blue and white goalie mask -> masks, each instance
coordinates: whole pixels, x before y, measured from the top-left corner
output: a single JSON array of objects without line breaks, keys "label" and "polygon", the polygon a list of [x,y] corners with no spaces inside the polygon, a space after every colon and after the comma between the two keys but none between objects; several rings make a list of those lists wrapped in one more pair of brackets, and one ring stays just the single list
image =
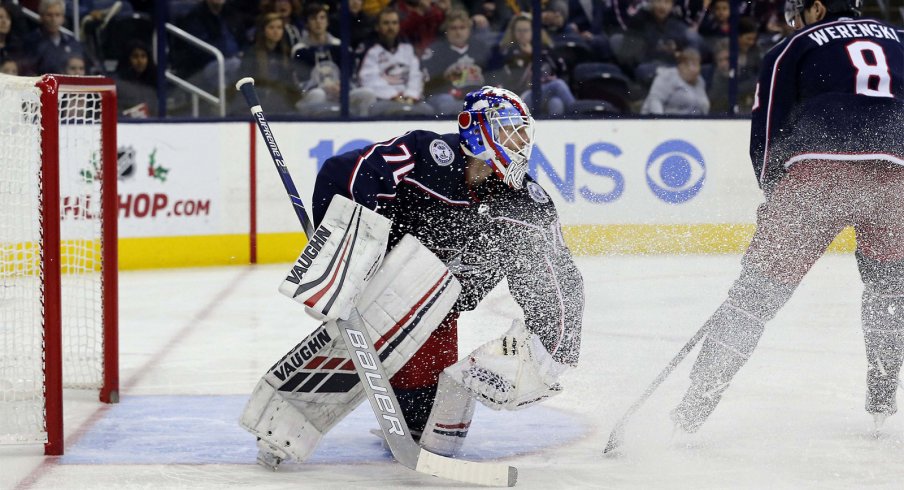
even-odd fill
[{"label": "blue and white goalie mask", "polygon": [[523,186],[534,139],[534,121],[527,107],[519,97],[508,90],[488,86],[466,95],[463,109],[458,119],[462,150],[468,155],[486,162],[500,179],[514,189],[519,189]]}]

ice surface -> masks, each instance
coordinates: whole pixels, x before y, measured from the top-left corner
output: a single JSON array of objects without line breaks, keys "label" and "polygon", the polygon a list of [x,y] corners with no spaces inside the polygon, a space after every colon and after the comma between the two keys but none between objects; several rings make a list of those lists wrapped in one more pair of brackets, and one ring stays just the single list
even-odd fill
[{"label": "ice surface", "polygon": [[[863,411],[866,362],[859,322],[860,283],[853,257],[844,254],[823,257],[785,308],[769,325],[756,353],[738,376],[709,422],[694,436],[675,436],[667,412],[680,400],[696,350],[660,388],[628,425],[622,457],[603,458],[601,452],[616,420],[721,302],[739,269],[739,256],[580,257],[587,293],[581,366],[564,380],[565,392],[540,408],[501,414],[479,410],[467,447],[471,459],[501,459],[520,468],[518,488],[696,488],[904,488],[904,415],[890,417],[878,437],[873,436],[871,418]],[[122,273],[121,278],[121,353],[122,405],[101,408],[93,394],[72,392],[66,398],[67,456],[44,459],[38,446],[0,447],[0,489],[25,488],[329,488],[462,487],[456,484],[416,473],[392,462],[368,430],[376,425],[366,411],[356,411],[311,462],[270,473],[253,464],[254,444],[230,423],[260,375],[314,325],[292,302],[275,292],[286,265]],[[498,289],[474,312],[461,316],[460,334],[463,353],[506,330],[519,308]]]}]

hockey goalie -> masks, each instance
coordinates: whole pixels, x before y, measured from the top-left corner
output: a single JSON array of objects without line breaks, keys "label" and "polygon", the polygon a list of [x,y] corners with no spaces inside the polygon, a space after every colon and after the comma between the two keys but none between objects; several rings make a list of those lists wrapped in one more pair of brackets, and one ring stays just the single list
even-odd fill
[{"label": "hockey goalie", "polygon": [[[562,392],[561,376],[578,364],[584,298],[582,278],[563,239],[557,212],[547,193],[526,173],[533,142],[534,122],[524,103],[513,92],[486,86],[468,95],[458,121],[458,133],[443,134],[419,130],[326,160],[316,180],[312,208],[317,228],[279,290],[303,305],[310,315],[325,322],[272,366],[256,386],[241,418],[241,425],[258,438],[259,463],[274,469],[284,460],[306,461],[323,436],[365,399],[364,391],[346,348],[329,320],[346,319],[352,310],[359,312],[398,399],[403,417],[423,449],[442,455],[455,455],[463,445],[478,401],[495,410],[521,410]],[[457,340],[458,313],[471,310],[504,278],[523,313],[505,334],[459,359]]]}]

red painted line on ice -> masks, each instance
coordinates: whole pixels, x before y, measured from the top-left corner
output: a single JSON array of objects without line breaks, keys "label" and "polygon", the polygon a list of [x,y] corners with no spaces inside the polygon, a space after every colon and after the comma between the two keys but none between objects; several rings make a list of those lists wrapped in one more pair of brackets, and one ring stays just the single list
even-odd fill
[{"label": "red painted line on ice", "polygon": [[[170,338],[168,342],[154,353],[121,387],[121,394],[127,393],[142,380],[151,368],[156,365],[183,340],[191,334],[203,321],[207,319],[217,306],[224,301],[233,293],[237,286],[250,273],[250,268],[246,268],[219,293]],[[30,488],[57,465],[61,456],[45,456],[43,461],[14,487],[15,490],[25,490]],[[102,403],[75,431],[72,435],[64,439],[66,449],[74,444],[90,430],[106,413],[112,405]]]}]

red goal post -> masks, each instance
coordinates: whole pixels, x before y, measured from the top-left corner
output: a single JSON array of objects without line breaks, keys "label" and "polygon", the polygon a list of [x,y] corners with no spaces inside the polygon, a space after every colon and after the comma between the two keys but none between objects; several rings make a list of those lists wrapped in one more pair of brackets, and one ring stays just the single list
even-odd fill
[{"label": "red goal post", "polygon": [[63,388],[99,389],[100,402],[115,403],[119,398],[118,361],[117,156],[116,133],[117,110],[115,84],[110,78],[49,75],[37,78],[0,76],[0,287],[0,443],[45,443],[45,454],[56,455],[63,453]]}]

